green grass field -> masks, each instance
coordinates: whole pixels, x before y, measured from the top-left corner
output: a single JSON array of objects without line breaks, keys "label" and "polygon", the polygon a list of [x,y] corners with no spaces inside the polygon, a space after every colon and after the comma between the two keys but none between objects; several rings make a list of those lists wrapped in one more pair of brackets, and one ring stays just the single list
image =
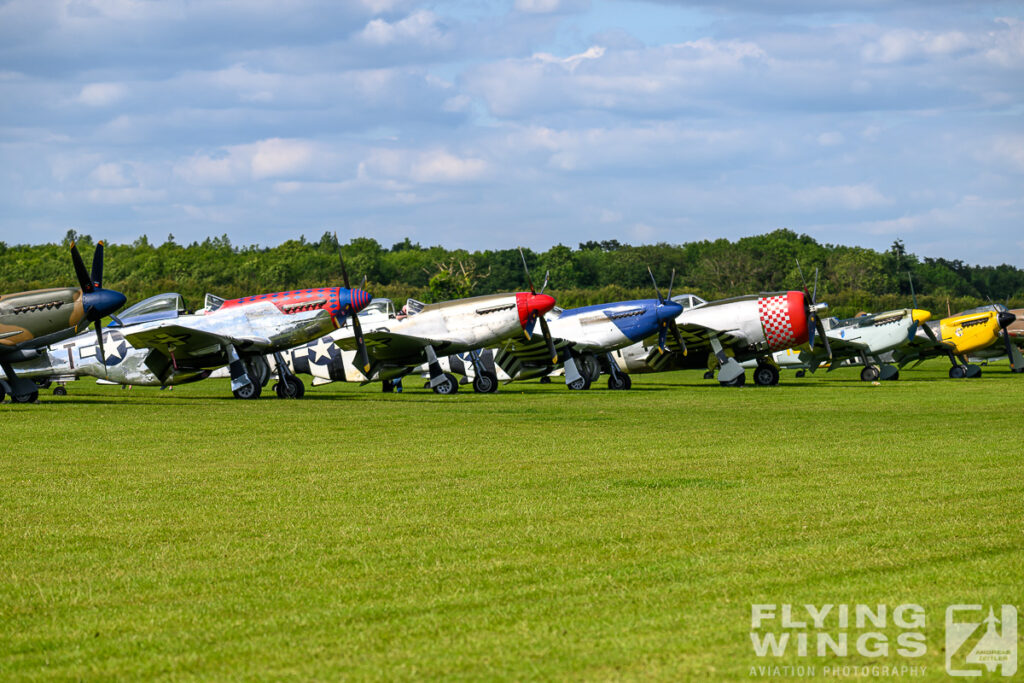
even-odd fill
[{"label": "green grass field", "polygon": [[[949,381],[939,361],[877,386],[861,383],[854,368],[799,380],[786,371],[779,387],[724,389],[692,372],[638,376],[630,392],[567,392],[562,385],[512,384],[496,395],[441,397],[417,388],[395,396],[352,385],[309,388],[305,401],[232,400],[225,380],[178,387],[172,392],[72,383],[68,397],[42,396],[40,404],[0,406],[0,678],[267,678],[750,679],[753,666],[792,664],[822,665],[907,664],[926,668],[915,680],[944,680],[943,617],[949,603],[1018,604],[1024,591],[1024,464],[1021,451],[1024,380],[997,363],[981,379]],[[751,644],[751,603],[923,605],[927,613],[924,657],[758,658]]]}]

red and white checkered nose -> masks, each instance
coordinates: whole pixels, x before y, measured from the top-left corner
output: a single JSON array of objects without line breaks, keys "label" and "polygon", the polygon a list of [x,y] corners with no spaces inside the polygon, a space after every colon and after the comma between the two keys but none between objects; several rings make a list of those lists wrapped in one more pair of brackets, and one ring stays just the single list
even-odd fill
[{"label": "red and white checkered nose", "polygon": [[809,329],[804,294],[796,291],[758,298],[758,310],[765,337],[771,351],[776,351],[791,348],[807,342]]}]

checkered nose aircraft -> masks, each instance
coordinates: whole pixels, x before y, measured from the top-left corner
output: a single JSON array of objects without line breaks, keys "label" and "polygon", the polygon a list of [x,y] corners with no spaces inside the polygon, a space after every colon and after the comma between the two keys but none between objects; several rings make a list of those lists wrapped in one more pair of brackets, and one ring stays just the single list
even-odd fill
[{"label": "checkered nose aircraft", "polygon": [[773,359],[772,353],[807,343],[814,349],[816,339],[824,345],[827,355],[832,357],[829,343],[817,311],[826,305],[814,303],[812,296],[804,290],[756,294],[709,302],[689,293],[672,298],[684,307],[675,322],[680,332],[681,342],[673,337],[668,338],[668,353],[663,352],[656,339],[650,338],[614,353],[614,358],[620,370],[631,373],[655,372],[672,370],[708,368],[707,379],[716,375],[722,386],[741,386],[746,382],[742,361],[756,360],[754,379],[758,385],[775,385],[779,378],[779,370]]},{"label": "checkered nose aircraft", "polygon": [[144,366],[163,383],[171,382],[176,373],[196,373],[228,365],[232,391],[237,398],[258,399],[270,375],[265,355],[277,357],[278,380],[274,391],[282,398],[302,397],[305,385],[287,369],[280,355],[282,351],[321,337],[339,328],[348,320],[352,321],[355,345],[362,366],[369,367],[357,313],[370,302],[371,296],[362,289],[350,288],[343,261],[341,265],[345,286],[287,291],[228,300],[207,294],[204,308],[195,314],[125,326],[122,332],[124,338],[133,348],[148,350]]}]

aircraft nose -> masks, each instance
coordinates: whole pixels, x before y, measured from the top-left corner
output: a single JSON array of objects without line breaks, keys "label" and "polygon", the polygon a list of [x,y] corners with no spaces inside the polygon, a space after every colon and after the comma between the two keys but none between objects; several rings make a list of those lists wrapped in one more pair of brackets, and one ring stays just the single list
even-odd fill
[{"label": "aircraft nose", "polygon": [[543,315],[553,309],[555,305],[555,300],[552,296],[544,294],[534,294],[529,297],[527,304],[527,308],[531,317]]},{"label": "aircraft nose", "polygon": [[112,290],[98,288],[90,292],[83,294],[83,303],[88,319],[92,321],[97,321],[121,308],[126,302],[126,298],[122,293]]},{"label": "aircraft nose", "polygon": [[918,323],[918,325],[924,324],[926,322],[931,318],[931,314],[929,311],[921,309],[912,309],[911,316],[914,322]]},{"label": "aircraft nose", "polygon": [[1017,317],[1012,313],[1005,311],[1000,311],[998,314],[998,323],[1000,327],[1005,328],[1012,324],[1016,321]]},{"label": "aircraft nose", "polygon": [[368,293],[361,289],[352,289],[350,292],[350,300],[353,310],[358,313],[370,303],[372,297]]},{"label": "aircraft nose", "polygon": [[659,320],[669,320],[674,319],[680,315],[683,309],[682,305],[677,302],[666,300],[659,310],[658,315]]}]

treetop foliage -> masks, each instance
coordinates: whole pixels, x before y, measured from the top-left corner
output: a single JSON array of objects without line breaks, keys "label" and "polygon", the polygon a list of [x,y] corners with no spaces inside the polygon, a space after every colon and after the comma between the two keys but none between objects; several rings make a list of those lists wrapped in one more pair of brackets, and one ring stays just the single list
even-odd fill
[{"label": "treetop foliage", "polygon": [[[922,307],[946,314],[947,300],[952,311],[992,301],[1024,305],[1024,270],[1009,265],[978,266],[908,253],[899,239],[885,253],[854,246],[820,244],[811,237],[784,229],[741,239],[633,246],[615,240],[582,242],[575,248],[559,244],[543,252],[523,251],[538,287],[546,271],[551,272],[549,290],[564,307],[654,296],[647,271],[649,265],[663,290],[667,288],[672,269],[676,270],[674,293],[691,292],[708,299],[803,287],[798,260],[810,289],[819,271],[818,298],[830,303],[830,312],[841,315],[911,306],[910,279]],[[131,303],[168,290],[181,293],[191,305],[198,305],[207,291],[225,297],[342,284],[337,239],[328,231],[314,242],[302,237],[272,247],[234,246],[226,235],[181,246],[172,235],[156,246],[144,235],[130,244],[106,245],[105,286],[124,292]],[[356,237],[341,246],[354,287],[366,275],[370,294],[402,300],[408,296],[429,300],[527,289],[518,249],[472,251],[420,245],[407,238],[386,248],[373,238]],[[0,293],[73,284],[75,280],[66,248],[75,240],[88,264],[95,239],[69,231],[62,244],[8,246],[0,241]]]}]

